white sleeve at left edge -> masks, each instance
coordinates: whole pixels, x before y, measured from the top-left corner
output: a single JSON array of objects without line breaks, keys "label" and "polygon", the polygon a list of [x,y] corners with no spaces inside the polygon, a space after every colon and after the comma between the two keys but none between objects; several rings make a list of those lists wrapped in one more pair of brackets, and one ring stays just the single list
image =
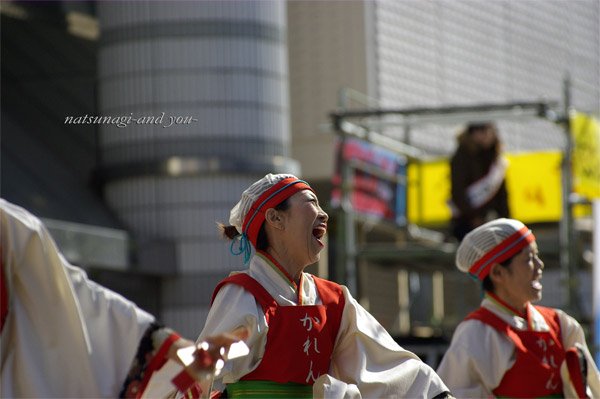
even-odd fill
[{"label": "white sleeve at left edge", "polygon": [[139,347],[143,334],[154,320],[153,316],[138,307],[133,302],[114,292],[88,279],[85,273],[81,269],[68,265],[67,269],[83,313],[92,346],[92,352],[91,356],[96,378],[100,387],[107,392],[116,392],[117,397],[126,378]]},{"label": "white sleeve at left edge", "polygon": [[70,265],[62,255],[42,222],[36,217],[22,208],[0,199],[0,234],[2,253],[2,267],[9,299],[9,311],[2,333],[2,362],[0,392],[2,397],[48,397],[111,398],[118,396],[142,336],[153,317],[119,295],[89,280],[83,270]]}]

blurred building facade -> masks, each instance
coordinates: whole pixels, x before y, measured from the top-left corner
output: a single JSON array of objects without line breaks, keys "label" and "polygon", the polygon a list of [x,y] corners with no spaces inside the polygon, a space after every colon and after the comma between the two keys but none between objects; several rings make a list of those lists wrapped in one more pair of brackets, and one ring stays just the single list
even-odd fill
[{"label": "blurred building facade", "polygon": [[[47,219],[77,223],[69,227],[54,222],[56,234],[67,248],[81,225],[100,226],[108,230],[87,232],[91,243],[103,234],[119,245],[126,259],[111,266],[80,261],[97,280],[129,296],[184,334],[194,337],[202,328],[213,286],[231,270],[243,268],[242,261],[229,254],[228,242],[220,239],[214,222],[228,222],[228,214],[243,189],[269,171],[298,173],[316,187],[322,203],[329,201],[334,164],[334,135],[327,131],[328,113],[340,106],[339,89],[352,88],[384,107],[434,106],[541,99],[562,100],[562,82],[567,71],[579,86],[574,87],[573,104],[582,111],[600,109],[599,3],[593,0],[542,2],[516,1],[406,1],[346,2],[65,2],[33,3],[4,2],[0,4],[2,36],[2,196]],[[401,322],[411,317],[425,326],[430,325],[433,305],[427,297],[440,286],[438,277],[422,278],[403,264],[362,264],[362,301],[393,333],[404,333]],[[508,150],[562,149],[566,143],[562,129],[534,119],[527,121],[498,121],[499,130]],[[420,126],[407,137],[402,129],[390,128],[385,133],[439,156],[454,151],[456,124]],[[465,291],[462,278],[447,272],[453,268],[451,257],[437,260],[446,278],[442,288],[448,293]],[[87,115],[123,117],[128,125],[67,123],[65,118]],[[463,296],[445,295],[466,308],[478,300],[478,290],[471,286]]]}]

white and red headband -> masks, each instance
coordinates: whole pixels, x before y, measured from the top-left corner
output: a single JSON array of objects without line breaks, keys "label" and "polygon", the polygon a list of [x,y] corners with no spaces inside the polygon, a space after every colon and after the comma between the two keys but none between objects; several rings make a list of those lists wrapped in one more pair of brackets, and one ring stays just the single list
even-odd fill
[{"label": "white and red headband", "polygon": [[259,231],[265,219],[265,212],[269,209],[275,207],[297,192],[306,189],[314,191],[305,181],[293,177],[289,177],[280,181],[262,194],[254,203],[246,215],[243,226],[243,233],[246,234],[251,243],[256,247],[256,243]]},{"label": "white and red headband", "polygon": [[[249,260],[251,251],[249,243],[256,247],[259,232],[265,219],[265,214],[268,209],[275,207],[297,192],[307,189],[313,191],[309,184],[292,175],[286,174],[273,175],[269,174],[253,184],[242,194],[242,198],[231,211],[230,218],[230,223],[237,228],[240,234],[234,238],[231,247],[231,252],[236,255],[244,253],[245,257],[245,263],[247,264]],[[236,241],[239,241],[239,249],[234,251],[233,246]]]},{"label": "white and red headband", "polygon": [[488,275],[491,268],[494,263],[500,263],[512,257],[535,240],[533,233],[525,226],[518,231],[514,233],[505,240],[493,248],[485,255],[471,266],[469,269],[469,273],[481,280],[482,280]]},{"label": "white and red headband", "polygon": [[487,223],[476,228],[465,236],[458,249],[456,255],[456,264],[459,269],[480,280],[484,280],[489,273],[492,266],[496,263],[500,263],[510,258],[536,240],[531,230],[518,220],[501,218]]}]

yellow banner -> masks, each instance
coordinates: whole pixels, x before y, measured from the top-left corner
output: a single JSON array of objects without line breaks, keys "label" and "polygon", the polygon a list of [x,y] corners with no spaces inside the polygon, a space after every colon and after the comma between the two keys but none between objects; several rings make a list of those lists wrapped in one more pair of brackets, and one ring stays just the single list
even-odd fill
[{"label": "yellow banner", "polygon": [[571,118],[571,131],[573,139],[573,187],[574,191],[591,199],[596,198],[600,198],[600,126],[598,120],[589,116],[579,113],[575,113]]},{"label": "yellow banner", "polygon": [[[561,183],[561,152],[546,152],[524,153],[506,155],[510,162],[507,172],[506,181],[511,217],[520,220],[525,223],[542,222],[555,222],[560,220],[562,212]],[[434,225],[445,224],[451,219],[451,212],[448,203],[451,189],[449,161],[444,159],[420,164],[410,164],[407,171],[409,183],[408,187],[407,214],[409,221],[424,225]]]},{"label": "yellow banner", "polygon": [[507,172],[506,183],[511,217],[524,223],[543,222],[555,222],[560,220],[562,213],[561,165],[562,157],[561,152],[544,152],[516,154],[507,156],[511,163]]},{"label": "yellow banner", "polygon": [[451,217],[451,211],[446,202],[450,199],[450,193],[451,187],[449,161],[445,159],[436,161],[418,164],[414,163],[409,163],[407,171],[408,184],[407,195],[407,217],[409,221],[422,225],[433,224],[440,224],[449,221]]}]

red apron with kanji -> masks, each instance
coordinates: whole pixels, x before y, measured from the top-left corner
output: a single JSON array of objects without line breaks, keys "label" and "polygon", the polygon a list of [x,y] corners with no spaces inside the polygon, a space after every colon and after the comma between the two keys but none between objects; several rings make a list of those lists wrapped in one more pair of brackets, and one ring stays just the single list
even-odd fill
[{"label": "red apron with kanji", "polygon": [[223,284],[232,283],[240,285],[253,294],[265,313],[267,324],[269,328],[264,355],[258,367],[240,379],[244,381],[272,381],[280,383],[294,382],[305,385],[312,385],[319,376],[327,373],[340,324],[345,301],[341,287],[333,282],[313,277],[323,305],[280,306],[275,300],[255,279],[244,273],[239,273],[224,280],[216,287],[212,301]]},{"label": "red apron with kanji", "polygon": [[562,342],[560,324],[558,316],[554,310],[546,307],[534,306],[537,311],[543,316],[549,328],[549,332],[544,332],[528,330],[519,330],[511,326],[488,309],[481,307],[467,316],[464,320],[475,319],[491,326],[498,331],[507,335],[514,343],[517,357],[514,364],[504,375],[500,384],[492,391],[496,396],[514,398],[536,398],[554,395],[562,395],[563,391],[562,382],[560,374],[560,367],[565,357],[565,351]]}]

